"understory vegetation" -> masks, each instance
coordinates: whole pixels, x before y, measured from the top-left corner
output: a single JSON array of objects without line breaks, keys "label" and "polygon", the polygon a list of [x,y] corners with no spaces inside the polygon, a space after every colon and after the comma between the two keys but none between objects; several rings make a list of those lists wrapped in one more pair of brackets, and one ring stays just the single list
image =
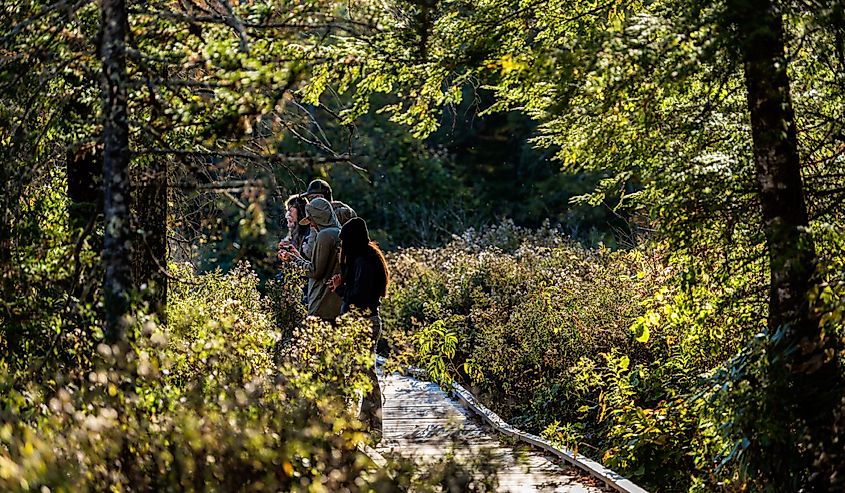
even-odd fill
[{"label": "understory vegetation", "polygon": [[[441,249],[401,249],[390,256],[396,280],[384,310],[391,352],[396,360],[421,366],[446,386],[454,379],[476,391],[486,405],[512,423],[601,462],[654,491],[753,491],[757,478],[744,476],[737,456],[747,439],[748,421],[758,426],[767,419],[755,412],[764,355],[759,333],[765,327],[765,305],[746,297],[757,278],[736,276],[734,286],[722,286],[656,241],[646,240],[629,250],[586,249],[554,229],[527,230],[509,223],[463,234]],[[813,304],[831,337],[842,337],[843,255],[841,230],[820,228],[816,237],[828,253],[818,271],[820,287]],[[828,457],[829,465],[836,469],[836,458]]]},{"label": "understory vegetation", "polygon": [[97,344],[95,354],[78,354],[83,362],[72,371],[57,367],[41,385],[31,382],[18,389],[7,367],[3,374],[2,423],[0,430],[0,488],[4,491],[82,491],[131,490],[140,491],[271,490],[334,491],[387,481],[387,471],[374,471],[367,457],[354,448],[365,439],[344,403],[366,383],[360,376],[369,359],[360,342],[363,325],[347,321],[336,328],[312,323],[303,331],[315,336],[297,338],[298,343],[280,353],[281,337],[266,300],[256,291],[258,279],[245,264],[225,274],[216,272],[196,277],[190,267],[178,266],[171,272],[183,281],[172,288],[167,326],[140,317],[134,326],[137,336],[132,344]]},{"label": "understory vegetation", "polygon": [[334,325],[300,316],[296,324],[278,325],[293,312],[304,312],[298,298],[301,287],[292,283],[275,283],[270,298],[258,292],[259,279],[248,264],[241,264],[224,274],[221,270],[197,276],[190,265],[172,265],[170,272],[180,282],[172,284],[166,326],[146,317],[137,318],[133,343],[97,344],[92,354],[78,353],[76,367],[50,365],[42,382],[20,380],[25,375],[0,365],[0,490],[9,492],[164,491],[437,491],[456,480],[468,491],[492,491],[496,479],[474,478],[463,465],[444,459],[422,469],[396,457],[379,469],[359,446],[371,441],[352,411],[359,395],[371,385],[364,372],[373,362],[369,350],[370,326],[363,320],[346,316]]}]

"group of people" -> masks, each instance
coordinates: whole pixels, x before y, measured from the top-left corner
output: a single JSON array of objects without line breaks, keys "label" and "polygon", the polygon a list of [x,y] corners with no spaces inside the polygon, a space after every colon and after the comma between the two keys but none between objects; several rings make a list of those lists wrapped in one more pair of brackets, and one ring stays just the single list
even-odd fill
[{"label": "group of people", "polygon": [[[390,275],[384,255],[376,243],[370,239],[366,221],[357,215],[349,205],[334,200],[330,185],[325,180],[317,179],[311,182],[304,193],[290,196],[285,203],[288,234],[278,245],[278,258],[285,262],[295,262],[302,267],[308,280],[304,295],[308,314],[332,322],[340,315],[356,310],[369,319],[372,329],[372,350],[374,354],[382,329],[379,307],[382,297],[386,296]],[[381,434],[381,395],[374,367],[369,374],[373,389],[363,399],[360,418],[376,434]]]}]

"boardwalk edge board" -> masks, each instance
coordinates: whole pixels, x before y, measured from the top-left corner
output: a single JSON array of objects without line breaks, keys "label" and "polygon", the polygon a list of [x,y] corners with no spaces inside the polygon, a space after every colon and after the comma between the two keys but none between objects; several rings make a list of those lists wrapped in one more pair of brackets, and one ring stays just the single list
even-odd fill
[{"label": "boardwalk edge board", "polygon": [[[382,454],[366,443],[358,443],[357,448],[360,452],[367,456],[378,468],[383,469],[387,466],[387,460]],[[360,412],[361,406],[362,406],[363,394],[359,392],[353,406],[353,415],[357,416]],[[394,475],[389,473],[390,477]]]},{"label": "boardwalk edge board", "polygon": [[379,452],[368,445],[361,443],[358,446],[358,450],[370,458],[371,461],[379,468],[385,468],[387,465],[387,461],[385,457]]},{"label": "boardwalk edge board", "polygon": [[[648,493],[648,491],[642,488],[623,476],[584,456],[575,454],[567,448],[557,446],[540,437],[520,430],[512,426],[491,410],[485,406],[471,393],[458,383],[452,381],[452,391],[462,403],[485,420],[495,430],[558,456],[566,462],[586,472],[592,476],[602,481],[609,487],[621,493]],[[427,372],[423,369],[411,366],[405,369],[405,372],[416,377],[427,378]],[[377,356],[377,364],[384,364],[387,360],[381,356]]]}]

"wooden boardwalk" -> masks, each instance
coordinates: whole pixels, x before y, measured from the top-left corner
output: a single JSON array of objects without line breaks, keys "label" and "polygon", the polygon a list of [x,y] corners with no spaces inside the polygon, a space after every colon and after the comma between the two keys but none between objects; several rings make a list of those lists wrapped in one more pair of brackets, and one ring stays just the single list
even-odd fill
[{"label": "wooden boardwalk", "polygon": [[420,381],[408,375],[379,373],[384,400],[383,438],[377,450],[383,454],[396,453],[422,463],[438,459],[452,452],[457,459],[471,459],[485,451],[496,464],[492,469],[497,471],[498,492],[574,492],[597,493],[611,490],[600,487],[597,481],[568,465],[560,463],[559,459],[532,448],[505,439],[433,383]]}]

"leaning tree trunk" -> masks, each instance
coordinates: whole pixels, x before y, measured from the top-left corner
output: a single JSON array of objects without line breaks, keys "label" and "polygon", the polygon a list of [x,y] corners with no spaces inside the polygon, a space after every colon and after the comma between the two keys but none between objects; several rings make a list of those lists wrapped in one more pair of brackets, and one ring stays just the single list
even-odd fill
[{"label": "leaning tree trunk", "polygon": [[747,101],[750,113],[754,156],[764,227],[771,266],[771,276],[769,325],[771,329],[786,328],[792,333],[813,330],[806,297],[815,262],[814,244],[806,229],[809,224],[803,189],[794,116],[784,53],[783,27],[779,12],[770,0],[750,0],[756,7],[749,13],[748,26],[743,30],[746,35],[742,43],[747,93]]},{"label": "leaning tree trunk", "polygon": [[126,331],[125,320],[130,312],[131,247],[129,205],[131,190],[128,169],[130,155],[128,137],[127,101],[126,40],[128,29],[128,17],[125,0],[101,0],[102,43],[101,47],[103,106],[103,139],[104,219],[105,231],[102,258],[104,265],[105,336],[108,341],[114,342],[123,337]]},{"label": "leaning tree trunk", "polygon": [[829,414],[818,405],[821,394],[829,393],[837,374],[835,361],[825,361],[825,343],[817,321],[811,316],[808,295],[816,260],[814,242],[807,230],[809,223],[803,187],[795,121],[785,54],[783,18],[775,0],[732,0],[732,4],[744,67],[759,196],[770,267],[768,373],[766,415],[775,425],[765,436],[759,435],[759,467],[770,476],[771,486],[781,491],[796,491],[807,478],[809,463],[795,433],[807,432],[812,439]]}]

